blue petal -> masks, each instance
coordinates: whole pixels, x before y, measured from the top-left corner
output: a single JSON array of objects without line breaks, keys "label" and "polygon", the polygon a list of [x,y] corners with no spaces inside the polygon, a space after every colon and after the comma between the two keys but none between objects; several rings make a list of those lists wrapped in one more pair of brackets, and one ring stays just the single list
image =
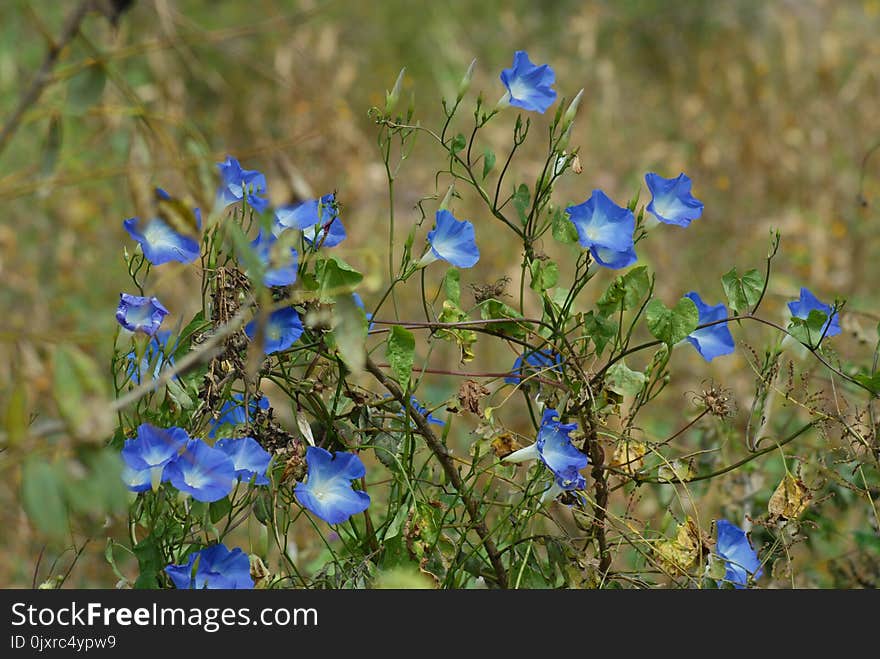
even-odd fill
[{"label": "blue petal", "polygon": [[176,232],[160,218],[154,218],[144,225],[140,218],[134,217],[123,221],[124,227],[131,237],[140,244],[145,257],[152,265],[159,265],[172,261],[184,263],[189,263],[197,259],[200,254],[200,247],[198,242],[194,239]]},{"label": "blue petal", "polygon": [[295,489],[296,496],[301,505],[329,524],[338,524],[367,509],[370,503],[370,497],[366,492],[352,490],[351,481],[363,477],[366,469],[356,454],[340,452],[333,455],[320,447],[308,447],[306,457],[308,468],[306,483],[298,483]]},{"label": "blue petal", "polygon": [[701,216],[704,204],[691,195],[692,180],[682,172],[677,178],[666,179],[654,173],[647,173],[645,179],[648,187],[652,194],[652,200],[647,207],[648,212],[652,213],[659,221],[685,227]]},{"label": "blue petal", "polygon": [[251,418],[255,415],[258,409],[265,410],[269,408],[269,400],[265,397],[261,397],[258,402],[253,396],[249,401],[248,411],[245,410],[244,402],[244,396],[240,393],[233,393],[230,401],[226,400],[219,410],[219,415],[216,420],[212,419],[209,423],[209,427],[208,438],[214,438],[219,430],[224,426],[237,426],[249,423]]},{"label": "blue petal", "polygon": [[136,296],[125,293],[120,293],[120,301],[116,313],[117,321],[126,329],[133,332],[140,331],[152,336],[157,332],[164,318],[170,312],[154,297],[146,297]]},{"label": "blue petal", "polygon": [[751,545],[745,532],[730,522],[722,519],[716,522],[717,534],[716,554],[726,561],[728,569],[724,579],[734,584],[737,588],[745,588],[747,584],[747,574],[752,574],[756,580],[762,575],[761,562]]},{"label": "blue petal", "polygon": [[543,113],[552,105],[556,98],[556,91],[551,88],[555,81],[555,72],[547,65],[536,66],[532,63],[525,51],[516,51],[512,68],[504,69],[500,75],[500,79],[507,89],[510,97],[510,104],[528,111],[535,111]]},{"label": "blue petal", "polygon": [[268,199],[261,197],[266,191],[266,181],[264,175],[257,171],[242,169],[238,161],[231,156],[227,156],[226,161],[217,164],[222,178],[218,194],[219,205],[224,206],[240,201],[244,198],[243,190],[246,190],[247,203],[258,212],[263,212],[268,206]]},{"label": "blue petal", "polygon": [[224,452],[232,460],[235,470],[235,475],[242,480],[249,482],[256,476],[254,483],[258,485],[269,485],[269,480],[265,474],[271,460],[271,455],[254,439],[250,437],[245,437],[238,439],[221,439],[215,444],[215,448]]},{"label": "blue petal", "polygon": [[580,204],[567,207],[566,212],[575,226],[581,247],[589,248],[596,262],[606,267],[617,269],[630,265],[637,260],[634,248],[633,234],[635,227],[635,219],[633,213],[627,208],[617,206],[602,190],[594,190],[589,199]]},{"label": "blue petal", "polygon": [[[171,331],[158,331],[151,339],[141,359],[140,364],[136,363],[137,355],[133,348],[125,357],[126,363],[125,374],[133,383],[138,384],[150,379],[158,379],[163,369],[174,364],[174,358],[173,354],[176,346],[168,346],[168,342],[171,335]],[[151,365],[153,365],[152,374],[150,372]]]},{"label": "blue petal", "polygon": [[251,243],[251,247],[258,258],[266,269],[264,276],[264,283],[268,286],[287,286],[292,284],[296,281],[297,275],[298,256],[296,251],[293,247],[286,248],[283,244],[279,244],[277,238],[271,234],[264,235],[261,231],[255,240]]},{"label": "blue petal", "polygon": [[136,492],[149,491],[152,487],[152,469],[135,470],[125,464],[122,473],[122,479],[129,490]]},{"label": "blue petal", "polygon": [[479,261],[480,255],[479,250],[475,242],[474,228],[471,222],[465,220],[459,221],[447,210],[438,210],[435,217],[435,228],[428,233],[428,240],[431,246],[431,251],[435,257],[442,259],[457,267],[464,268],[469,268],[473,266]]},{"label": "blue petal", "polygon": [[145,422],[138,427],[136,438],[125,440],[121,455],[126,465],[131,469],[137,471],[147,470],[166,465],[173,460],[186,445],[190,438],[185,430],[179,427],[160,428]]},{"label": "blue petal", "polygon": [[823,312],[828,318],[822,329],[828,337],[837,335],[841,333],[841,328],[839,322],[839,314],[835,313],[831,317],[832,306],[827,304],[822,303],[819,299],[806,288],[802,287],[800,291],[800,296],[799,300],[790,302],[787,305],[793,317],[804,319],[808,318],[810,311],[817,310]]},{"label": "blue petal", "polygon": [[445,422],[443,420],[436,417],[412,395],[410,401],[411,406],[418,412],[423,415],[428,422],[441,426],[445,426]]},{"label": "blue petal", "polygon": [[[733,353],[735,349],[735,342],[728,327],[728,323],[721,323],[708,327],[696,330],[685,338],[693,345],[704,359],[710,362],[716,357]],[[727,309],[724,304],[712,305],[705,304],[697,293],[692,291],[685,296],[693,301],[698,309],[699,317],[698,323],[701,325],[728,317]]]},{"label": "blue petal", "polygon": [[192,589],[194,585],[193,574],[193,567],[195,562],[199,555],[198,552],[193,552],[188,557],[187,563],[178,565],[167,565],[164,570],[168,575],[177,589]]},{"label": "blue petal", "polygon": [[[517,384],[525,377],[534,374],[549,370],[560,371],[562,360],[561,356],[557,353],[552,353],[545,350],[528,351],[515,359],[511,372],[511,376],[505,377],[505,382],[509,384]],[[525,369],[523,364],[525,360]]]},{"label": "blue petal", "polygon": [[556,479],[557,484],[565,490],[583,489],[586,485],[585,480],[578,472],[587,466],[589,461],[586,455],[574,447],[569,436],[571,432],[577,428],[577,424],[564,424],[555,420],[559,416],[556,410],[549,409],[544,411],[542,422],[536,443],[539,455],[544,464],[552,471]]},{"label": "blue petal", "polygon": [[196,501],[211,502],[224,498],[232,490],[235,474],[233,462],[225,453],[206,444],[201,440],[191,440],[182,454],[165,467],[166,477],[178,491],[189,493]]},{"label": "blue petal", "polygon": [[205,548],[199,552],[200,556],[195,579],[197,588],[220,589],[252,589],[254,585],[250,572],[250,562],[247,555],[240,548],[236,548],[231,551],[221,544]]},{"label": "blue petal", "polygon": [[[266,324],[264,353],[269,354],[285,350],[290,347],[299,339],[303,332],[303,327],[299,316],[293,308],[287,307],[272,312],[269,316]],[[253,340],[257,332],[257,320],[252,320],[245,328],[245,332],[249,339]]]},{"label": "blue petal", "polygon": [[344,241],[347,235],[343,224],[337,216],[328,224],[318,224],[314,225],[303,232],[303,237],[315,248],[323,247],[332,248]]}]

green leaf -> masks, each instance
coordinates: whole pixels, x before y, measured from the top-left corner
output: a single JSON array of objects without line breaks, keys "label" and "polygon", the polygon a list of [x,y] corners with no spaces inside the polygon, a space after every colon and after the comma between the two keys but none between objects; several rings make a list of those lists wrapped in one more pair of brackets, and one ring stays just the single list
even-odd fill
[{"label": "green leaf", "polygon": [[789,333],[796,339],[803,344],[814,349],[818,348],[820,341],[823,337],[828,317],[823,311],[816,309],[812,309],[806,319],[795,317],[791,318],[788,328]]},{"label": "green leaf", "polygon": [[650,279],[648,275],[646,266],[639,266],[628,271],[625,275],[619,276],[613,281],[597,302],[597,306],[601,315],[607,317],[620,312],[622,306],[624,311],[635,308],[639,305],[650,289]]},{"label": "green leaf", "polygon": [[587,336],[591,338],[595,347],[596,357],[600,357],[608,343],[615,338],[618,330],[618,326],[616,322],[603,316],[594,314],[591,310],[584,318],[583,323],[584,330]]},{"label": "green leaf", "polygon": [[611,366],[606,373],[605,378],[606,387],[610,390],[624,396],[636,396],[641,392],[646,380],[645,373],[634,371],[627,367],[624,361],[620,360]]},{"label": "green leaf", "polygon": [[32,456],[25,461],[22,471],[22,504],[29,518],[40,531],[56,540],[63,539],[67,532],[67,512],[61,475],[55,465],[46,461],[44,457]]},{"label": "green leaf", "polygon": [[337,296],[342,297],[342,293],[349,293],[355,290],[357,286],[363,279],[363,275],[358,271],[337,256],[318,260],[316,264],[316,276],[319,283],[320,295],[322,299],[329,300]]},{"label": "green leaf", "polygon": [[83,71],[71,78],[68,84],[68,106],[76,113],[82,113],[101,99],[106,82],[106,75],[103,67],[99,62],[89,66]]},{"label": "green leaf", "polygon": [[759,301],[764,285],[764,277],[757,269],[750,269],[740,278],[735,267],[722,276],[722,284],[731,309],[737,315],[750,309]]},{"label": "green leaf", "polygon": [[366,353],[365,348],[368,326],[364,310],[356,305],[352,296],[347,294],[335,298],[335,303],[333,309],[333,335],[339,355],[352,374],[358,374],[363,371],[366,359]]},{"label": "green leaf", "polygon": [[553,214],[551,228],[553,237],[558,241],[565,244],[573,244],[579,242],[578,234],[574,224],[565,212],[563,208],[557,208]]},{"label": "green leaf", "polygon": [[458,133],[454,138],[452,142],[451,148],[454,153],[460,152],[463,148],[464,149],[467,143],[466,137],[462,133]]},{"label": "green leaf", "polygon": [[97,443],[102,442],[112,433],[115,423],[109,407],[109,398],[105,378],[91,358],[74,346],[58,345],[53,354],[53,394],[61,416],[67,424],[71,433],[78,439]]},{"label": "green leaf", "polygon": [[460,271],[454,267],[450,267],[447,271],[444,278],[444,287],[446,294],[448,300],[458,306],[460,306],[461,302]]},{"label": "green leaf", "polygon": [[685,338],[696,329],[699,319],[698,311],[693,301],[688,298],[683,298],[671,309],[667,308],[660,300],[654,299],[649,302],[646,308],[646,318],[649,329],[654,337],[670,346],[674,345]]},{"label": "green leaf", "polygon": [[19,445],[26,437],[29,424],[27,393],[24,379],[13,375],[13,385],[7,401],[4,419],[7,434],[6,442],[11,448]]},{"label": "green leaf", "polygon": [[871,375],[865,374],[854,375],[854,379],[875,394],[880,394],[880,372]]},{"label": "green leaf", "polygon": [[158,575],[161,573],[165,566],[159,546],[155,538],[151,534],[133,547],[133,552],[138,561],[140,574],[134,584],[134,589],[156,589],[159,585]]},{"label": "green leaf", "polygon": [[530,194],[528,186],[524,184],[521,184],[516,190],[512,200],[513,205],[517,212],[520,220],[523,225],[525,225],[527,221],[527,213],[530,202]]},{"label": "green leaf", "polygon": [[[492,298],[480,303],[481,316],[484,320],[489,319],[502,319],[507,318],[514,319],[523,317],[516,310],[496,299]],[[490,325],[492,329],[501,333],[510,335],[518,338],[525,339],[528,332],[528,327],[519,323],[511,322],[509,323],[494,323]]]},{"label": "green leaf", "polygon": [[221,520],[228,515],[232,508],[232,505],[228,496],[210,503],[209,510],[209,516],[212,523],[216,524]]},{"label": "green leaf", "polygon": [[50,118],[48,130],[41,161],[40,173],[43,178],[47,178],[52,175],[55,169],[63,142],[63,123],[60,113],[54,112]]},{"label": "green leaf", "polygon": [[532,289],[539,293],[555,286],[559,279],[559,267],[555,262],[548,260],[535,260],[530,265],[532,279],[530,285]]},{"label": "green leaf", "polygon": [[487,148],[484,152],[483,168],[482,173],[482,178],[485,179],[495,166],[496,161],[496,157],[494,152],[491,149]]},{"label": "green leaf", "polygon": [[398,382],[404,390],[408,389],[414,361],[415,349],[415,339],[413,333],[401,326],[392,326],[387,339],[386,356]]},{"label": "green leaf", "polygon": [[[456,343],[459,347],[461,351],[461,362],[464,363],[470,361],[474,358],[472,347],[477,340],[477,335],[475,331],[466,328],[456,329],[438,329],[435,335],[438,338]],[[443,309],[438,319],[442,323],[456,323],[469,320],[468,314],[459,308],[458,305],[449,300],[443,301]]]}]

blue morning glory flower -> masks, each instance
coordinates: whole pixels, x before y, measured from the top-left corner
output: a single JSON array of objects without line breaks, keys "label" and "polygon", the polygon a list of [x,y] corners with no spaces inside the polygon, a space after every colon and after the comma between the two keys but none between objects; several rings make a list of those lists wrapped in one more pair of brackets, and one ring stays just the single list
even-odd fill
[{"label": "blue morning glory flower", "polygon": [[165,476],[175,488],[190,495],[198,501],[211,502],[221,499],[229,494],[234,484],[235,472],[234,463],[225,452],[210,446],[200,439],[191,439],[182,453],[165,467]]},{"label": "blue morning glory flower", "polygon": [[[133,217],[123,221],[124,228],[135,241],[139,243],[146,258],[152,265],[159,265],[172,261],[184,263],[189,263],[197,259],[200,254],[200,246],[198,241],[192,237],[178,233],[160,217],[155,217],[145,222],[140,217]],[[171,199],[164,190],[157,188],[156,193],[160,198]],[[199,208],[193,211],[200,227],[201,215]]]},{"label": "blue morning glory flower", "polygon": [[[710,362],[716,357],[733,353],[735,349],[735,344],[727,323],[721,323],[696,330],[686,337],[686,340],[692,344],[706,361]],[[711,305],[704,303],[698,294],[692,291],[685,296],[693,301],[697,308],[699,315],[698,323],[701,325],[729,317],[725,304]]]},{"label": "blue morning glory flower", "polygon": [[117,321],[126,329],[133,332],[141,331],[151,336],[156,334],[164,318],[169,312],[159,301],[156,297],[144,297],[132,295],[125,293],[120,293],[120,301],[116,313]]},{"label": "blue morning glory flower", "polygon": [[308,467],[306,483],[297,483],[295,490],[296,496],[301,505],[329,524],[338,524],[367,509],[370,504],[370,496],[365,492],[352,490],[352,481],[365,475],[365,466],[356,454],[344,452],[338,452],[334,455],[322,448],[311,446],[307,448],[306,459]]},{"label": "blue morning glory flower", "polygon": [[125,440],[121,455],[125,464],[123,479],[130,490],[139,492],[157,487],[165,478],[164,470],[167,465],[174,461],[189,440],[188,432],[179,427],[160,428],[151,424],[145,423],[138,426],[136,438]]},{"label": "blue morning glory flower", "polygon": [[505,377],[505,382],[509,384],[519,384],[524,377],[549,370],[554,370],[559,371],[562,362],[562,358],[558,353],[554,353],[544,350],[526,351],[525,353],[515,359],[511,372],[511,376]]},{"label": "blue morning glory flower", "polygon": [[269,485],[269,480],[266,474],[272,456],[254,439],[250,437],[244,437],[239,439],[222,439],[216,442],[215,447],[226,454],[233,462],[236,477],[247,482],[256,477],[254,483],[258,485]]},{"label": "blue morning glory flower", "polygon": [[252,589],[255,585],[250,573],[250,562],[248,556],[238,547],[231,551],[220,543],[190,554],[186,564],[166,566],[165,570],[177,589]]},{"label": "blue morning glory flower", "polygon": [[647,173],[645,179],[652,196],[652,200],[647,207],[648,212],[652,213],[660,222],[686,227],[694,220],[701,216],[704,204],[691,195],[692,180],[682,172],[677,178],[666,179],[654,173]]},{"label": "blue morning glory flower", "polygon": [[[126,365],[125,372],[131,382],[138,384],[151,379],[158,379],[163,369],[174,364],[174,347],[169,347],[168,342],[171,336],[171,331],[158,331],[149,342],[139,364],[137,362],[136,350],[132,349],[125,357]],[[150,373],[151,364],[153,364],[152,373]]]},{"label": "blue morning glory flower", "polygon": [[249,423],[259,408],[265,410],[269,408],[269,400],[264,396],[258,400],[252,397],[249,400],[248,410],[245,409],[243,393],[234,393],[231,400],[226,400],[220,409],[218,419],[210,419],[208,437],[213,439],[224,426],[237,426]]},{"label": "blue morning glory flower", "polygon": [[[265,329],[265,344],[264,349],[266,355],[285,350],[290,347],[299,339],[303,332],[303,326],[297,312],[291,307],[284,307],[269,314]],[[245,326],[245,332],[249,339],[253,340],[257,333],[257,322],[256,318]]]},{"label": "blue morning glory flower", "polygon": [[237,159],[227,155],[225,162],[217,164],[221,177],[221,185],[218,191],[218,205],[222,208],[240,201],[246,196],[248,205],[258,212],[262,212],[268,207],[269,201],[265,196],[267,187],[266,180],[263,174],[258,171],[242,169]]},{"label": "blue morning glory flower", "polygon": [[823,312],[827,319],[822,329],[826,337],[834,336],[841,333],[841,328],[839,322],[839,313],[832,314],[832,306],[823,303],[805,287],[802,287],[800,291],[800,298],[787,304],[792,316],[801,319],[807,319],[811,311],[816,310]]},{"label": "blue morning glory flower", "polygon": [[586,467],[589,461],[586,455],[573,446],[569,434],[577,428],[577,423],[565,424],[558,421],[558,411],[548,408],[544,413],[536,442],[503,458],[504,462],[518,463],[533,459],[539,458],[554,475],[554,481],[542,496],[542,501],[551,500],[564,491],[581,490],[586,488],[586,481],[579,472]]},{"label": "blue morning glory flower", "polygon": [[268,286],[287,286],[292,284],[296,281],[297,275],[298,256],[296,250],[292,247],[286,247],[272,234],[263,235],[262,230],[257,237],[251,244],[252,249],[265,268],[264,284]]},{"label": "blue morning glory flower", "polygon": [[304,230],[315,225],[325,226],[332,223],[332,221],[338,218],[338,206],[334,194],[330,193],[318,199],[313,199],[298,203],[278,207],[275,211],[275,230],[276,236],[286,229]]},{"label": "blue morning glory flower", "polygon": [[430,248],[421,259],[420,265],[425,266],[438,259],[442,259],[459,268],[469,268],[473,266],[479,261],[480,255],[479,250],[475,242],[474,228],[471,222],[464,220],[458,221],[449,210],[437,210],[435,218],[435,228],[427,234]]},{"label": "blue morning glory flower", "polygon": [[361,297],[358,293],[354,292],[353,291],[352,295],[354,302],[360,309],[365,311],[365,314],[366,318],[369,323],[368,327],[368,331],[371,331],[374,327],[374,323],[372,322],[373,314],[366,312],[364,303]]},{"label": "blue morning glory flower", "polygon": [[[756,580],[764,573],[760,568],[761,562],[751,545],[746,533],[741,529],[730,522],[724,519],[716,521],[717,535],[716,554],[725,561],[727,568],[724,581],[733,583],[737,589],[746,588],[750,574]],[[719,581],[719,586],[723,582]]]},{"label": "blue morning glory flower", "polygon": [[443,420],[436,417],[412,395],[410,401],[411,407],[425,417],[428,422],[441,426],[445,426],[445,422]]},{"label": "blue morning glory flower", "polygon": [[602,190],[594,190],[590,198],[581,204],[567,207],[566,212],[576,228],[580,245],[589,249],[596,262],[603,266],[614,269],[624,268],[636,262],[637,258],[634,247],[633,235],[635,228],[635,219],[633,213],[627,208],[617,206]]},{"label": "blue morning glory flower", "polygon": [[556,91],[552,89],[555,79],[555,72],[546,64],[537,67],[529,59],[528,54],[524,51],[516,51],[514,57],[512,68],[504,69],[500,75],[501,80],[507,89],[506,99],[512,105],[528,111],[536,111],[543,114],[552,105],[556,98]]}]

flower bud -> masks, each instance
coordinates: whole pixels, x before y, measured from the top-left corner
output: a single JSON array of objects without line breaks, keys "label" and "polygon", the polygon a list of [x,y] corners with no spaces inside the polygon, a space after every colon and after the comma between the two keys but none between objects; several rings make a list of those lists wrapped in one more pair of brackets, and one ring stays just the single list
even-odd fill
[{"label": "flower bud", "polygon": [[468,68],[458,87],[457,102],[461,100],[470,88],[474,70],[477,61],[474,57]]},{"label": "flower bud", "polygon": [[448,209],[452,199],[454,191],[454,184],[451,184],[446,192],[442,201],[439,207],[440,210]]},{"label": "flower bud", "polygon": [[386,93],[385,115],[391,114],[399,101],[405,69],[405,67],[401,69],[401,70],[391,91]]},{"label": "flower bud", "polygon": [[564,130],[569,129],[576,116],[579,105],[585,89],[581,89],[571,102],[564,115],[562,125]]}]

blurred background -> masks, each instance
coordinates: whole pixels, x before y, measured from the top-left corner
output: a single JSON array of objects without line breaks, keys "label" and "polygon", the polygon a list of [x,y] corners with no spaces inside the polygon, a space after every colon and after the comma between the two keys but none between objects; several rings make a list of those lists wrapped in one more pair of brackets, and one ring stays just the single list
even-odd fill
[{"label": "blurred background", "polygon": [[[105,365],[112,354],[118,293],[128,284],[122,248],[133,249],[121,221],[135,214],[130,186],[132,168],[173,194],[209,204],[216,184],[214,164],[230,154],[266,174],[273,204],[337,190],[348,235],[342,256],[360,268],[371,267],[365,251],[385,252],[389,194],[368,108],[382,104],[401,67],[406,67],[404,98],[414,94],[417,119],[435,129],[442,121],[440,98],[452,96],[471,59],[478,58],[471,95],[480,90],[491,105],[504,92],[498,76],[518,48],[555,69],[560,99],[586,89],[570,145],[579,148],[583,173],[566,175],[555,192],[558,204],[579,203],[600,187],[621,205],[641,191],[645,202],[644,172],[671,177],[686,171],[706,211],[688,230],[662,226],[640,248],[640,260],[657,273],[659,297],[669,304],[693,288],[710,304],[724,300],[719,277],[731,267],[762,269],[771,226],[782,231],[782,244],[764,315],[781,321],[785,302],[806,285],[824,301],[847,296],[846,339],[834,345],[846,359],[868,361],[875,337],[879,243],[877,236],[880,153],[864,161],[880,135],[880,0],[701,1],[635,0],[384,2],[137,0],[117,17],[109,0],[83,19],[80,34],[61,52],[39,101],[28,105],[17,128],[0,145],[0,396],[7,400],[14,383],[23,383],[31,416],[54,418],[47,353],[58,342],[74,343]],[[858,532],[876,535],[876,510],[862,499],[857,509],[842,508],[845,492],[816,512],[817,538],[798,546],[797,581],[784,574],[780,585],[852,586],[877,577]],[[11,117],[77,2],[8,0],[0,30],[0,122]],[[659,440],[693,411],[688,393],[710,377],[735,392],[740,412],[727,430],[740,441],[755,382],[743,352],[707,365],[691,350],[676,356],[674,381],[645,433]],[[64,567],[71,559],[34,532],[19,505],[18,470],[0,455],[0,586],[30,586],[38,556],[45,552],[38,582],[53,559]],[[462,281],[477,285],[519,275],[519,247],[505,240],[478,205],[465,197],[455,215],[473,220],[484,258]],[[417,201],[438,192],[433,179],[443,154],[421,139],[398,179],[395,214],[403,235],[418,217]],[[196,308],[194,276],[176,270],[154,282],[154,291],[183,323]],[[110,587],[117,581],[103,557],[103,537],[98,531],[67,584]],[[536,127],[510,181],[532,183],[542,163],[542,133],[549,117],[533,117]],[[735,487],[768,497],[783,472],[780,464]],[[513,113],[491,124],[483,138],[500,153],[509,140]],[[425,397],[438,404],[456,392],[458,381],[428,380]],[[474,365],[507,369],[514,353],[494,347]],[[769,336],[757,327],[734,329],[735,337],[762,350]],[[716,507],[705,512],[711,518],[722,510],[731,490],[703,492]],[[666,504],[643,501],[643,514],[650,517]],[[362,291],[368,306],[378,300],[378,286]],[[143,134],[150,135],[148,150],[133,148]]]}]

